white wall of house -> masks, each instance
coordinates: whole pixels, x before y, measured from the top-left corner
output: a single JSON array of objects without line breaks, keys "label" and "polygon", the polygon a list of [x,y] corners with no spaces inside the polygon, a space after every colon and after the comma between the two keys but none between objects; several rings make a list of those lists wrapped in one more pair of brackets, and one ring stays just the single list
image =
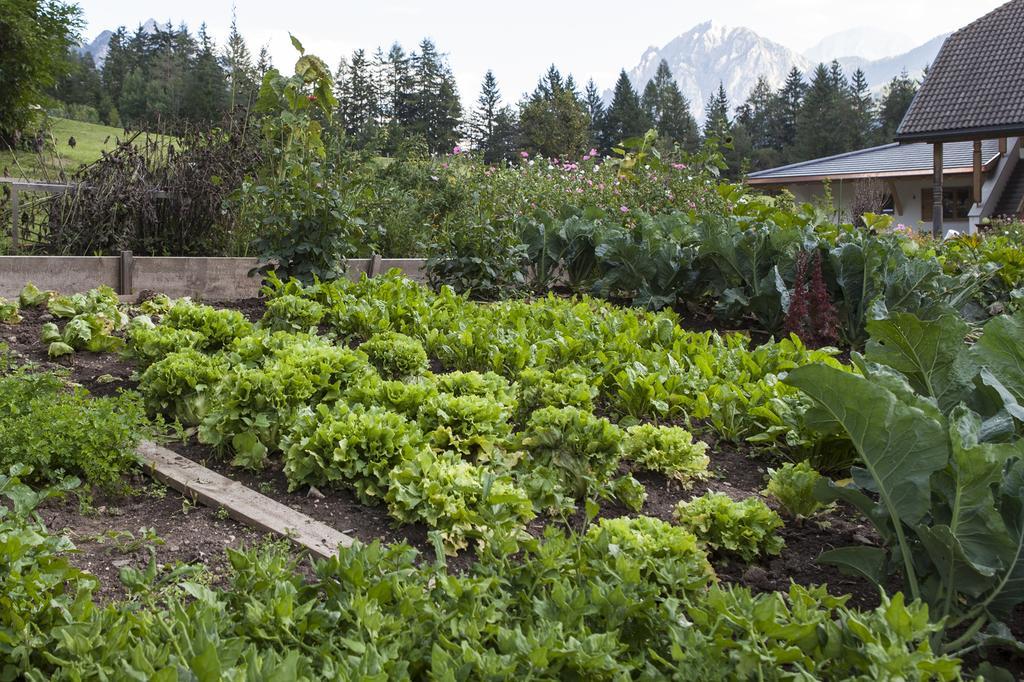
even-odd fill
[{"label": "white wall of house", "polygon": [[[902,209],[902,213],[894,209],[893,214],[895,223],[914,228],[922,232],[930,232],[931,222],[925,223],[922,218],[922,191],[932,188],[932,176],[912,176],[892,179],[892,183],[900,199],[897,203]],[[833,203],[839,214],[839,220],[846,222],[850,221],[858,181],[854,180],[845,181],[835,180],[830,183]],[[825,196],[824,183],[800,183],[785,186],[800,203],[809,202],[814,203],[821,202]],[[947,175],[944,180],[944,188],[970,188],[972,184],[971,175]],[[947,218],[944,222],[946,229],[964,231],[968,230],[968,220],[951,220]]]}]

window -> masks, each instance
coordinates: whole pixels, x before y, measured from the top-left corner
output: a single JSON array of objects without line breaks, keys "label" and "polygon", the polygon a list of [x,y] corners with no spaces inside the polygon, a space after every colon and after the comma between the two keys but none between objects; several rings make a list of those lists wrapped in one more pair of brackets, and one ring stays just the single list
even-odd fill
[{"label": "window", "polygon": [[[963,188],[951,188],[943,190],[943,219],[950,221],[964,221],[968,219],[968,215],[973,205],[972,190],[968,187]],[[921,190],[922,211],[922,221],[929,222],[933,220],[933,191],[930,187]]]}]

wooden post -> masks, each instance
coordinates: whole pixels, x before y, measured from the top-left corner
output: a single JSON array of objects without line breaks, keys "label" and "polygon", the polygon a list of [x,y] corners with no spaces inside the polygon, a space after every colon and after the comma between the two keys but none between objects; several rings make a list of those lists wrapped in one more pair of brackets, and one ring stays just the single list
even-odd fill
[{"label": "wooden post", "polygon": [[373,254],[368,265],[368,277],[372,278],[381,274],[382,264],[382,257],[378,254]]},{"label": "wooden post", "polygon": [[933,143],[933,155],[934,161],[933,176],[933,236],[936,238],[941,238],[943,234],[943,210],[944,206],[943,195],[943,174],[944,170],[943,159],[943,145],[941,142]]},{"label": "wooden post", "polygon": [[998,148],[999,154],[1005,156],[1007,153],[1007,139],[1008,138],[1004,137],[999,139],[998,144]]},{"label": "wooden post", "polygon": [[10,189],[11,193],[11,206],[12,216],[11,239],[11,250],[12,254],[16,254],[19,249],[19,223],[20,219],[19,200],[18,188],[13,184]]},{"label": "wooden post", "polygon": [[981,140],[975,140],[973,147],[973,204],[980,205],[982,201],[982,144]]},{"label": "wooden post", "polygon": [[119,294],[124,295],[128,295],[132,294],[133,284],[132,280],[133,270],[133,252],[130,250],[122,250],[120,256]]}]

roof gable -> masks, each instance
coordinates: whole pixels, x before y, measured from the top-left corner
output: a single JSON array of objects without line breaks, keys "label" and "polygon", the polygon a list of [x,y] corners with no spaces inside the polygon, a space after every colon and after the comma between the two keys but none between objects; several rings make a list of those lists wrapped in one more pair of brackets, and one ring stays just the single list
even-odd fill
[{"label": "roof gable", "polygon": [[1024,0],[1012,0],[948,37],[897,131],[896,139],[902,141],[932,141],[975,138],[988,134],[994,137],[1024,133]]}]

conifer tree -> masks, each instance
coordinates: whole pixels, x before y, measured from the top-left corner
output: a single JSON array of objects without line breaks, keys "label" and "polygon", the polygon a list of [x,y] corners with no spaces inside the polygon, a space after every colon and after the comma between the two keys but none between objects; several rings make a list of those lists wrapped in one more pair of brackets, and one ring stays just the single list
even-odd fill
[{"label": "conifer tree", "polygon": [[540,80],[532,95],[520,104],[519,129],[521,140],[527,151],[549,157],[565,158],[581,154],[590,142],[590,119],[585,103],[566,87],[557,68],[553,64]]},{"label": "conifer tree", "polygon": [[660,139],[670,144],[677,143],[687,150],[694,151],[699,144],[699,134],[697,124],[690,110],[689,103],[683,95],[673,75],[667,62],[663,59],[659,64],[654,77],[646,85],[641,101],[645,114],[651,125],[658,130]]},{"label": "conifer tree", "polygon": [[474,148],[482,152],[485,163],[492,163],[497,160],[493,146],[501,103],[501,96],[496,79],[492,71],[488,70],[485,74],[476,106],[470,118],[469,125],[469,138]]},{"label": "conifer tree", "polygon": [[879,134],[883,142],[891,142],[917,91],[919,85],[904,71],[901,75],[893,78],[884,90],[878,110],[878,120]]},{"label": "conifer tree", "polygon": [[606,143],[603,137],[603,133],[605,110],[604,104],[595,82],[591,79],[589,79],[585,91],[584,100],[587,113],[589,117],[589,128],[591,144],[596,148],[605,149]]},{"label": "conifer tree", "polygon": [[817,67],[805,96],[798,120],[798,130],[796,150],[802,160],[833,155],[851,150],[851,143],[848,86],[837,63],[833,62],[831,68],[821,64]]},{"label": "conifer tree", "polygon": [[237,106],[243,106],[247,108],[255,101],[258,87],[256,80],[256,73],[249,50],[243,37],[237,29],[237,18],[233,7],[229,33],[225,48],[223,57],[229,91],[229,100],[228,105],[232,110]]},{"label": "conifer tree", "polygon": [[798,121],[807,87],[802,73],[794,66],[778,94],[778,114],[776,118],[776,131],[774,135],[780,150],[791,150],[796,144]]},{"label": "conifer tree", "polygon": [[431,40],[425,39],[419,44],[419,51],[412,56],[413,94],[412,98],[414,114],[410,126],[412,132],[421,136],[432,153],[449,153],[458,141],[457,131],[461,121],[461,108],[454,76]]},{"label": "conifer tree", "polygon": [[200,26],[198,34],[198,50],[186,80],[183,117],[191,122],[210,125],[220,118],[228,103],[228,89],[225,79],[226,75],[216,54],[216,46],[208,34],[205,23]]},{"label": "conifer tree", "polygon": [[341,101],[345,131],[348,136],[358,144],[365,144],[372,136],[377,118],[378,101],[370,71],[370,65],[364,49],[356,49],[348,66],[348,74],[344,82]]},{"label": "conifer tree", "polygon": [[732,123],[730,119],[730,103],[723,84],[721,81],[717,92],[709,98],[705,111],[705,121],[703,131],[704,137],[716,137],[721,142],[725,142],[731,137],[732,129]]},{"label": "conifer tree", "polygon": [[615,87],[612,102],[608,109],[605,117],[604,138],[610,146],[614,146],[629,138],[636,137],[644,135],[651,125],[641,105],[639,96],[633,87],[624,68],[620,73]]}]

